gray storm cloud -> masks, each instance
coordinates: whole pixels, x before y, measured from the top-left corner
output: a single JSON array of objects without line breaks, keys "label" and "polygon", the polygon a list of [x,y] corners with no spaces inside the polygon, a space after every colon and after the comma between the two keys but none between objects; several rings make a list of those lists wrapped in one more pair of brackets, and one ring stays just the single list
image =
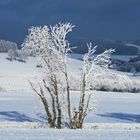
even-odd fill
[{"label": "gray storm cloud", "polygon": [[85,39],[89,39],[88,40],[92,39],[101,38],[108,38],[124,40],[129,39],[136,39],[140,38],[140,33],[139,29],[140,21],[140,0],[0,0],[0,38],[5,39],[21,42],[24,38],[28,28],[33,25],[55,24],[56,22],[63,21],[61,22],[69,21],[78,26],[72,34],[72,39],[80,40]]}]

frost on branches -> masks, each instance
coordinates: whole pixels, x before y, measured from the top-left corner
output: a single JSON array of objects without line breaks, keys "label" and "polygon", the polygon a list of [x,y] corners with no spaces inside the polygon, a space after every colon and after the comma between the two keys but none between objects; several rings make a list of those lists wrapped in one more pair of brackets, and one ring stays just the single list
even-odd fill
[{"label": "frost on branches", "polygon": [[31,87],[40,98],[44,106],[49,126],[55,128],[69,127],[70,128],[82,128],[84,120],[87,114],[94,109],[95,104],[92,99],[92,95],[90,92],[91,81],[95,80],[94,79],[94,70],[108,69],[108,65],[111,63],[110,56],[113,51],[112,49],[108,50],[101,54],[95,57],[93,57],[94,52],[96,51],[96,47],[93,48],[91,42],[88,46],[88,53],[84,55],[83,62],[83,67],[81,71],[80,93],[79,104],[78,102],[76,107],[71,104],[70,88],[71,90],[70,83],[70,75],[68,71],[68,67],[69,53],[72,51],[69,43],[66,39],[67,34],[72,31],[74,26],[69,23],[59,23],[54,26],[49,28],[48,26],[40,27],[32,27],[29,30],[29,34],[22,45],[24,49],[34,52],[39,58],[42,68],[44,75],[44,77],[41,83],[38,83],[38,87],[37,89],[31,81],[30,83]]}]

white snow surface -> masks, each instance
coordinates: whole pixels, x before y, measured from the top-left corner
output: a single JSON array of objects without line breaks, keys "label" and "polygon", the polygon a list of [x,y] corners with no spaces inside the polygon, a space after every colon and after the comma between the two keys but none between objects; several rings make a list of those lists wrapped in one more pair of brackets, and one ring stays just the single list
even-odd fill
[{"label": "white snow surface", "polygon": [[139,137],[140,131],[129,131],[131,130],[125,131],[110,131],[100,130],[102,131],[89,129],[77,130],[69,130],[63,129],[63,130],[45,129],[0,129],[0,140],[139,140]]}]

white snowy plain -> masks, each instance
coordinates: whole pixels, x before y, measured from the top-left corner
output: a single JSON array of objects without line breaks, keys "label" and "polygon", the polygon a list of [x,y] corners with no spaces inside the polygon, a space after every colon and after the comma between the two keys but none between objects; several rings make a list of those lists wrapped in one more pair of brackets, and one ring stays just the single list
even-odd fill
[{"label": "white snowy plain", "polygon": [[[11,62],[5,59],[8,54],[0,54],[0,86],[2,89],[0,92],[0,140],[88,140],[125,140],[139,140],[140,138],[140,93],[122,93],[93,91],[93,94],[95,94],[96,100],[96,111],[88,115],[85,121],[84,129],[80,130],[76,130],[62,129],[63,130],[50,129],[45,125],[46,120],[44,116],[44,109],[38,98],[31,89],[28,83],[28,80],[35,80],[39,78],[39,74],[40,72],[38,68],[36,68],[36,62],[34,58],[30,58],[27,63],[23,63],[15,61]],[[79,60],[71,59],[70,63],[70,67],[73,72],[75,72],[78,65],[82,65]],[[78,91],[72,91],[72,102],[75,102],[79,96]]]}]

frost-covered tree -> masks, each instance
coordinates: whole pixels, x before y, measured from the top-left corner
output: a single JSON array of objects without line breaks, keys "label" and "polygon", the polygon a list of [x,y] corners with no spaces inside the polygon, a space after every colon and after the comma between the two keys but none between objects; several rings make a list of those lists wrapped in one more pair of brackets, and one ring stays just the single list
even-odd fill
[{"label": "frost-covered tree", "polygon": [[[96,56],[94,56],[94,54],[96,51],[96,45],[94,48],[91,43],[89,44],[87,44],[88,50],[88,52],[84,55],[83,60],[83,66],[81,72],[81,81],[80,86],[81,84],[80,95],[80,100],[79,104],[78,109],[75,109],[75,112],[72,121],[73,125],[71,125],[75,128],[82,128],[84,120],[87,114],[94,109],[94,101],[92,97],[94,95],[90,93],[91,91],[91,87],[92,83],[94,80],[95,76],[96,76],[103,71],[107,71],[110,64],[111,64],[111,60],[110,58],[111,54],[115,51],[112,49],[110,49],[103,52],[103,53]],[[87,95],[87,99],[86,97]]]},{"label": "frost-covered tree", "polygon": [[9,51],[10,49],[15,50],[18,48],[16,43],[10,41],[0,40],[0,52],[4,53]]},{"label": "frost-covered tree", "polygon": [[70,82],[70,75],[68,71],[68,67],[69,53],[72,51],[69,43],[66,39],[67,34],[72,31],[74,26],[69,23],[59,23],[52,27],[48,28],[48,26],[38,27],[32,27],[29,30],[29,35],[25,39],[22,45],[23,48],[27,50],[27,49],[32,50],[33,53],[34,51],[39,58],[40,65],[41,64],[44,75],[42,82],[38,83],[38,89],[33,82],[30,82],[31,87],[40,98],[44,106],[49,126],[52,127],[61,128],[66,125],[70,128],[82,128],[84,120],[89,111],[93,110],[95,105],[92,99],[93,94],[90,93],[91,87],[91,81],[93,81],[94,69],[107,69],[110,62],[110,56],[113,50],[108,50],[101,54],[95,57],[93,57],[96,47],[93,48],[91,43],[88,46],[88,53],[84,55],[83,62],[83,67],[81,72],[80,92],[80,96],[78,105],[74,107],[72,104],[70,91],[71,87]]}]

